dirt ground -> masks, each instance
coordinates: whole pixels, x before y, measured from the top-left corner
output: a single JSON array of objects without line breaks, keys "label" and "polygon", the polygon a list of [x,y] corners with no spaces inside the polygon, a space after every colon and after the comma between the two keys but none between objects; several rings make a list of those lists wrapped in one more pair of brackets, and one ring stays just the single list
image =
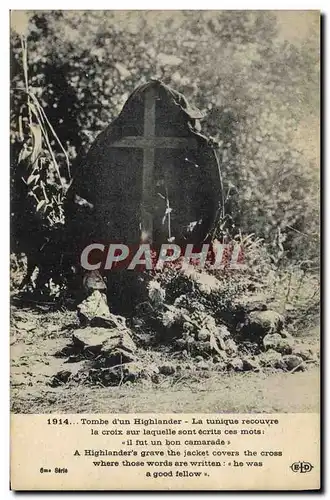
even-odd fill
[{"label": "dirt ground", "polygon": [[[75,312],[69,311],[48,312],[46,308],[20,308],[12,306],[11,354],[11,410],[16,413],[104,413],[145,412],[164,413],[201,412],[205,413],[228,412],[319,412],[320,375],[318,366],[310,367],[306,372],[284,373],[280,372],[258,373],[246,372],[238,373],[228,372],[183,370],[179,376],[165,377],[158,385],[146,380],[135,383],[127,383],[113,387],[96,387],[68,384],[55,388],[50,387],[48,383],[53,375],[66,367],[63,358],[54,358],[54,353],[63,348],[71,337],[71,332],[78,324]],[[166,360],[166,353],[161,350],[157,352],[140,350],[139,354],[147,360]],[[312,344],[318,343],[318,328],[303,332],[304,340]]]}]

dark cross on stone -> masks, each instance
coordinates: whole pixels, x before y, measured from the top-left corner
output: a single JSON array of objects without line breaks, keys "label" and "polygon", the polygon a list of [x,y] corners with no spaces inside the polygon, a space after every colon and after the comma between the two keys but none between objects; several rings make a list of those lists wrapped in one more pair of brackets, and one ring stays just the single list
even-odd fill
[{"label": "dark cross on stone", "polygon": [[152,197],[153,183],[153,178],[155,159],[155,149],[181,149],[194,150],[198,149],[198,141],[192,137],[188,138],[182,137],[161,137],[155,135],[156,102],[158,97],[157,90],[153,86],[145,91],[144,112],[144,132],[143,136],[126,136],[119,140],[112,143],[109,147],[116,148],[143,148],[143,154],[142,194],[141,213],[141,240],[151,242],[153,233]]}]

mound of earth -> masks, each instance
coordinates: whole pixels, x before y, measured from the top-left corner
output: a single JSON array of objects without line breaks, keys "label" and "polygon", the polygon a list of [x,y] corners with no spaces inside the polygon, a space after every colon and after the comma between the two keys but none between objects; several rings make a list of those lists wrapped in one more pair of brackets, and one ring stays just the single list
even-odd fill
[{"label": "mound of earth", "polygon": [[[281,371],[293,373],[306,370],[308,366],[318,363],[318,353],[310,346],[297,341],[285,328],[285,317],[265,304],[250,297],[249,301],[232,303],[229,322],[227,309],[224,314],[213,314],[211,308],[207,307],[205,300],[199,301],[187,294],[181,294],[171,303],[166,303],[166,290],[156,281],[151,281],[148,287],[150,300],[140,308],[131,325],[127,326],[125,318],[112,314],[109,309],[105,294],[99,289],[92,291],[88,298],[78,306],[78,316],[80,324],[72,333],[70,342],[54,354],[58,358],[63,358],[63,368],[53,375],[49,383],[54,388],[64,384],[88,384],[106,386],[115,386],[128,382],[135,382],[147,380],[159,385],[164,377],[179,376],[184,363],[192,369],[198,371],[243,372],[247,371],[262,372],[269,370]],[[168,364],[161,360],[157,364],[153,358],[148,364],[141,353],[145,348],[155,350],[166,349]],[[218,285],[214,279],[207,290],[206,294],[211,294]]]}]

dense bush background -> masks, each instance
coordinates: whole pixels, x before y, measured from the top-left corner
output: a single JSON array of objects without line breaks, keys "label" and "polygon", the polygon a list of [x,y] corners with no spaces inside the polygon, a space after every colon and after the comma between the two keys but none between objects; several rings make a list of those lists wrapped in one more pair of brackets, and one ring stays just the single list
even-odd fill
[{"label": "dense bush background", "polygon": [[[317,12],[266,12],[240,11],[200,12],[192,11],[168,12],[37,11],[13,14],[11,44],[11,88],[12,198],[17,199],[22,172],[17,173],[18,158],[24,142],[29,141],[29,131],[21,126],[27,118],[26,95],[22,90],[27,84],[45,111],[49,120],[70,158],[74,175],[75,157],[85,153],[95,137],[119,113],[124,102],[135,87],[151,78],[159,78],[183,93],[190,102],[208,113],[202,128],[221,143],[220,155],[224,179],[227,210],[232,216],[235,229],[264,238],[275,261],[311,261],[317,266],[319,226],[319,156],[318,145],[319,95],[319,48]],[[52,161],[46,158],[46,189],[61,193],[62,188],[51,167]],[[24,81],[21,40],[23,36],[27,43],[28,82]],[[64,183],[70,180],[55,140],[51,143],[56,151]],[[14,204],[12,213],[20,209]]]}]

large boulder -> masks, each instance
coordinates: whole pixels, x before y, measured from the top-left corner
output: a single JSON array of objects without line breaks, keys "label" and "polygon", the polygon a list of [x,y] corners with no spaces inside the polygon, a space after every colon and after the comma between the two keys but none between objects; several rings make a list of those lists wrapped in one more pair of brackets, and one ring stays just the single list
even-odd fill
[{"label": "large boulder", "polygon": [[288,337],[284,338],[278,333],[270,333],[265,335],[263,339],[263,343],[265,350],[272,349],[279,352],[283,354],[291,354],[294,343],[293,338]]},{"label": "large boulder", "polygon": [[[72,341],[54,355],[67,358],[65,363],[70,363],[71,370],[62,371],[53,377],[51,384],[55,386],[65,383],[72,379],[79,383],[90,383],[98,385],[116,385],[124,381],[125,377],[123,366],[136,361],[136,346],[123,319],[110,313],[100,291],[94,291],[91,300],[85,300],[81,309],[85,314],[86,323],[90,323],[84,328],[76,329],[72,335]],[[97,326],[92,326],[96,318],[100,321]],[[97,305],[96,310],[92,311],[91,304]],[[85,361],[84,366],[78,366]]]},{"label": "large boulder", "polygon": [[283,328],[284,322],[284,317],[280,314],[278,312],[269,310],[263,311],[252,311],[249,315],[250,325],[251,329],[255,328],[258,331],[265,333],[270,333],[279,332]]},{"label": "large boulder", "polygon": [[106,295],[99,290],[94,290],[82,303],[77,306],[78,312],[78,316],[81,326],[92,326],[109,328],[126,329],[126,321],[124,317],[112,314],[109,309],[107,302]]},{"label": "large boulder", "polygon": [[305,363],[304,362],[300,356],[294,355],[284,355],[282,359],[285,364],[287,370],[290,371],[304,371],[306,367]]},{"label": "large boulder", "polygon": [[87,327],[83,329],[77,329],[72,336],[74,343],[79,343],[83,344],[83,348],[93,351],[102,350],[103,353],[111,352],[113,349],[118,348],[125,350],[128,352],[134,353],[137,347],[131,337],[128,329],[124,330],[102,328],[98,327]]},{"label": "large boulder", "polygon": [[159,373],[160,373],[167,376],[175,374],[176,370],[175,366],[174,365],[170,363],[167,363],[160,366],[159,367]]},{"label": "large boulder", "polygon": [[266,368],[270,368],[286,370],[286,366],[282,359],[282,354],[272,349],[270,349],[266,352],[262,353],[259,357],[259,361],[261,366]]},{"label": "large boulder", "polygon": [[244,369],[244,364],[242,359],[238,357],[233,357],[228,363],[228,368],[233,370],[236,371],[243,371]]}]

